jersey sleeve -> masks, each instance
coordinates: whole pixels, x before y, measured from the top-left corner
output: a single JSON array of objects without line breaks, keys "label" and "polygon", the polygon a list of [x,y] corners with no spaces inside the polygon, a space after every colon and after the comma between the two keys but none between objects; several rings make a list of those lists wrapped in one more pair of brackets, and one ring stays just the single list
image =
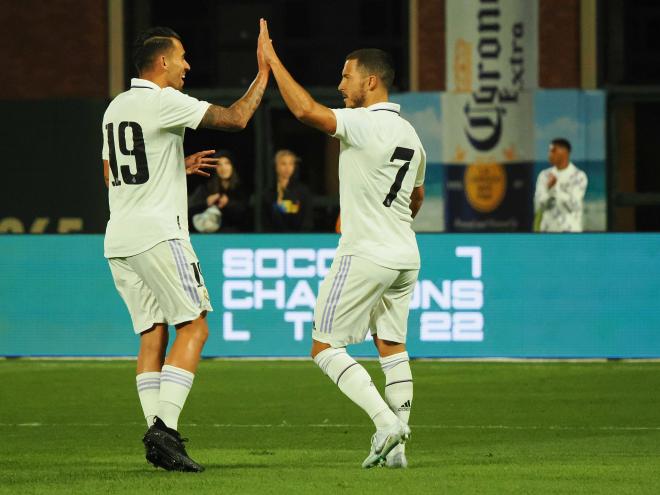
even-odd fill
[{"label": "jersey sleeve", "polygon": [[424,184],[426,167],[426,153],[423,147],[420,145],[420,150],[421,156],[414,185],[414,187],[419,187]]},{"label": "jersey sleeve", "polygon": [[345,108],[343,109],[332,109],[337,121],[336,131],[332,136],[342,141],[351,146],[360,147],[364,145],[368,140],[370,136],[370,129],[369,122],[365,109],[359,109]]},{"label": "jersey sleeve", "polygon": [[186,127],[196,129],[210,106],[208,102],[199,100],[193,97],[184,94],[177,90],[168,87],[162,90],[160,94],[160,102],[159,115],[160,125],[164,128],[177,128]]}]

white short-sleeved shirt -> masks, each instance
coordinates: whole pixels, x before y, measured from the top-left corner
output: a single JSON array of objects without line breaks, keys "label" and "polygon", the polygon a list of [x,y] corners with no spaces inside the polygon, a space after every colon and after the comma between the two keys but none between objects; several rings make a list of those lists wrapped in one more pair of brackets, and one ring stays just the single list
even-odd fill
[{"label": "white short-sleeved shirt", "polygon": [[186,179],[183,146],[185,127],[196,128],[211,104],[186,95],[173,88],[161,88],[151,81],[133,78],[129,90],[117,96],[108,106],[103,119],[103,159],[109,161],[110,169],[109,197],[110,217],[106,230],[104,249],[104,257],[127,257],[146,251],[160,242],[171,239],[188,239]]},{"label": "white short-sleeved shirt", "polygon": [[388,102],[383,102],[364,108],[333,109],[338,124],[334,136],[340,140],[339,171],[340,191],[341,228],[342,234],[336,256],[354,255],[366,258],[379,265],[394,269],[418,269],[421,264],[415,234],[411,226],[413,220],[410,205],[410,199],[413,188],[423,185],[426,163],[426,155],[420,140],[411,124],[400,116],[400,105]]}]

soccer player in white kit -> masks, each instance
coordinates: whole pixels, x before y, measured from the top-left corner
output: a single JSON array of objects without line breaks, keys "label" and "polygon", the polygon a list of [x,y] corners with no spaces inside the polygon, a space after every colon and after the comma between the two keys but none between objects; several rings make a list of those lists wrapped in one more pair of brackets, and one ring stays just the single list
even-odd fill
[{"label": "soccer player in white kit", "polygon": [[[263,18],[260,39],[264,56],[272,71],[285,102],[297,119],[340,140],[339,173],[342,234],[334,261],[320,288],[314,318],[312,356],[317,364],[338,386],[340,390],[368,414],[376,426],[370,452],[361,466],[368,468],[384,464],[390,467],[407,467],[404,445],[410,434],[408,424],[413,392],[412,376],[405,344],[410,300],[417,280],[420,259],[412,222],[420,207],[424,197],[425,152],[413,127],[399,115],[399,105],[388,102],[388,94],[394,75],[391,59],[385,52],[375,49],[357,50],[347,56],[339,88],[346,105],[345,109],[330,109],[319,104],[289,74],[274,51]],[[363,341],[370,329],[377,347],[386,381],[384,400],[372,382],[368,372],[346,352],[346,345]]]},{"label": "soccer player in white kit", "polygon": [[[198,260],[190,243],[187,222],[186,173],[204,173],[203,168],[214,160],[205,157],[214,151],[210,150],[184,158],[183,143],[185,128],[204,127],[232,131],[244,129],[261,101],[269,76],[269,69],[257,48],[258,74],[246,94],[227,109],[181,94],[186,74],[190,68],[179,36],[169,28],[151,28],[136,40],[133,57],[140,77],[132,79],[130,89],[116,97],[107,108],[103,120],[103,153],[104,174],[109,190],[110,218],[107,225],[104,249],[116,287],[128,308],[136,335],[140,334],[140,348],[137,361],[137,391],[149,429],[143,438],[147,460],[157,466],[176,471],[202,471],[203,467],[189,457],[178,432],[178,418],[188,395],[208,332],[206,313],[212,310]],[[176,327],[176,337],[167,356],[168,324]]]}]

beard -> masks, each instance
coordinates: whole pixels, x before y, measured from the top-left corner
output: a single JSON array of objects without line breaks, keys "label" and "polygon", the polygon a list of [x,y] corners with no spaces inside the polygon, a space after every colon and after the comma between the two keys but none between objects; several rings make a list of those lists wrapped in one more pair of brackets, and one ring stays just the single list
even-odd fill
[{"label": "beard", "polygon": [[361,92],[350,98],[350,99],[347,105],[348,108],[360,108],[364,106],[364,103],[366,99],[366,91],[361,91]]}]

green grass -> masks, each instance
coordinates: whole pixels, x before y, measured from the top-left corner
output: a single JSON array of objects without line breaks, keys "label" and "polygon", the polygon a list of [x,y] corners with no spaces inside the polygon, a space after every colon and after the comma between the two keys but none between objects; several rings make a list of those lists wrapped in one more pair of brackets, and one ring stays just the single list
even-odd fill
[{"label": "green grass", "polygon": [[[415,398],[411,421],[413,436],[407,448],[410,467],[406,472],[383,469],[361,470],[360,465],[368,450],[372,428],[366,415],[349,401],[312,363],[305,361],[203,361],[181,420],[181,432],[190,438],[189,453],[208,468],[203,474],[169,473],[149,467],[144,460],[141,437],[145,430],[135,389],[133,362],[0,360],[0,493],[28,494],[33,493],[171,493],[175,494],[236,493],[393,493],[411,495],[419,493],[554,493],[635,493],[658,493],[660,478],[660,363],[490,363],[414,362]],[[379,387],[383,380],[377,362],[364,362]]]}]

